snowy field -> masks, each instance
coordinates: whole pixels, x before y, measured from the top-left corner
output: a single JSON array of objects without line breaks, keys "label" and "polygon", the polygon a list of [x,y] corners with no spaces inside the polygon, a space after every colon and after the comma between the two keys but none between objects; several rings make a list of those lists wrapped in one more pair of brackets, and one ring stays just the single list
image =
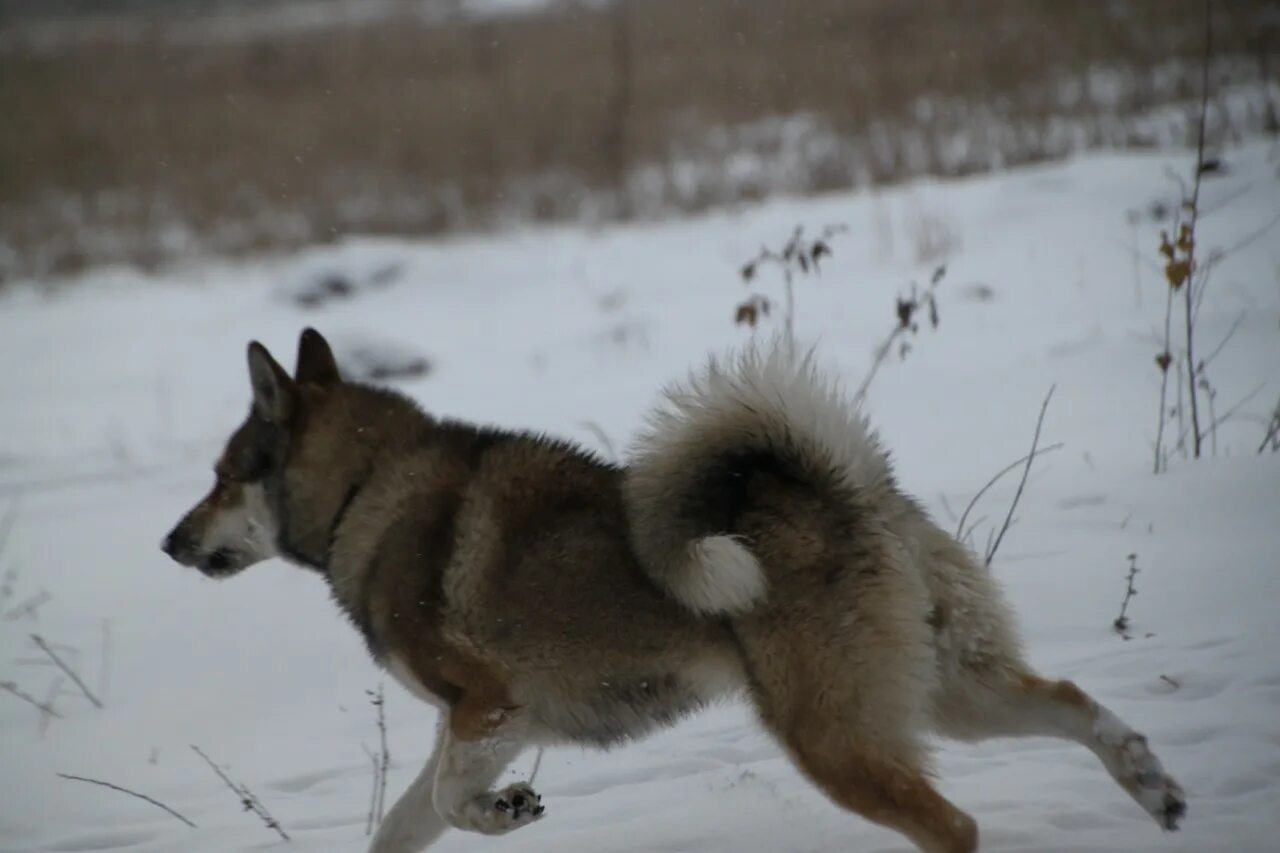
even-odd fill
[{"label": "snowy field", "polygon": [[[736,272],[763,244],[780,245],[797,225],[849,224],[819,278],[797,282],[796,330],[854,387],[893,321],[894,297],[929,276],[925,232],[946,234],[948,273],[939,290],[941,327],[922,330],[906,360],[887,363],[873,384],[868,407],[894,453],[902,481],[946,527],[995,471],[1027,452],[1042,398],[1056,384],[1041,443],[1066,445],[1039,462],[993,567],[1022,616],[1032,659],[1048,673],[1074,679],[1145,733],[1190,797],[1185,830],[1163,835],[1082,747],[1047,740],[940,746],[941,789],[980,821],[985,849],[1015,851],[1280,851],[1280,455],[1254,455],[1280,388],[1280,226],[1241,247],[1218,264],[1198,323],[1202,353],[1239,328],[1209,367],[1219,415],[1262,386],[1216,433],[1217,456],[1193,464],[1175,455],[1165,476],[1151,475],[1164,297],[1152,203],[1177,204],[1166,166],[1187,173],[1189,157],[1104,155],[963,182],[791,201],[686,221],[603,230],[528,230],[500,237],[433,243],[361,240],[265,262],[199,265],[154,279],[126,271],[101,272],[53,292],[20,285],[0,294],[0,513],[15,513],[1,562],[0,678],[56,708],[58,720],[0,692],[0,850],[14,851],[362,850],[376,730],[366,691],[387,680],[391,801],[416,773],[430,746],[435,715],[379,673],[315,576],[273,560],[223,584],[171,563],[157,547],[163,534],[209,486],[211,462],[249,403],[243,347],[257,337],[290,364],[298,331],[308,323],[355,350],[426,359],[431,369],[398,385],[435,413],[553,432],[605,451],[603,436],[621,449],[660,385],[749,334],[731,319],[748,293]],[[742,708],[725,705],[651,739],[608,754],[549,750],[537,776],[549,817],[500,841],[453,832],[437,849],[572,853],[906,851],[901,838],[840,812],[800,779]],[[1259,143],[1225,152],[1226,171],[1206,180],[1201,246],[1229,248],[1269,224],[1280,210],[1277,151]],[[287,846],[261,826],[188,747],[195,743],[254,791],[295,840]],[[52,642],[106,704],[98,711],[42,660],[31,633]],[[141,801],[55,775],[93,776],[157,797],[199,825],[193,830]],[[1017,477],[1006,478],[977,507],[979,548],[1006,511]],[[1140,567],[1129,642],[1113,633],[1131,553]],[[765,269],[751,286],[781,303],[781,284]],[[297,295],[355,291],[306,308]],[[530,754],[509,772],[507,782],[529,774]]]}]

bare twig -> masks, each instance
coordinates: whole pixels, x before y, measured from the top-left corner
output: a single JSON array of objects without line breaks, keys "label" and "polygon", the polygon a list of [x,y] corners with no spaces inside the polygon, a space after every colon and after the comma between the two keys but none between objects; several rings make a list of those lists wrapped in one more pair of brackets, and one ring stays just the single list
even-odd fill
[{"label": "bare twig", "polygon": [[1246,184],[1211,205],[1205,205],[1201,213],[1201,218],[1203,219],[1228,207],[1232,203],[1255,189],[1255,185]]},{"label": "bare twig", "polygon": [[[1061,442],[1039,449],[1034,453],[1021,457],[1008,465],[991,478],[972,498],[961,516],[957,528],[956,537],[962,540],[971,535],[972,527],[966,532],[964,527],[964,523],[970,513],[984,494],[1009,472],[1026,463],[1032,458],[1058,450],[1066,445]],[[983,519],[979,519],[972,525],[976,527]]]},{"label": "bare twig", "polygon": [[1217,252],[1216,256],[1219,261],[1244,248],[1265,236],[1280,222],[1280,212],[1277,212],[1263,225],[1238,240],[1227,248]]},{"label": "bare twig", "polygon": [[1267,386],[1263,383],[1254,388],[1239,401],[1220,416],[1213,420],[1210,427],[1210,431],[1212,431],[1235,415],[1240,409],[1260,393]]},{"label": "bare twig", "polygon": [[946,274],[946,265],[936,267],[927,286],[922,293],[917,293],[915,283],[912,284],[910,296],[906,299],[899,297],[895,305],[895,326],[876,349],[868,373],[852,398],[852,405],[856,410],[864,403],[870,387],[879,370],[896,346],[905,355],[907,344],[904,339],[908,333],[915,334],[918,329],[917,314],[923,310],[927,311],[930,323],[935,329],[938,325],[938,315],[936,291]]},{"label": "bare twig", "polygon": [[1154,474],[1159,474],[1164,463],[1163,442],[1164,428],[1168,418],[1167,407],[1167,396],[1169,369],[1172,359],[1170,348],[1172,308],[1173,302],[1173,288],[1167,288],[1167,296],[1163,348],[1156,358],[1156,363],[1161,371],[1161,381],[1159,403],[1159,417],[1155,448]]},{"label": "bare twig", "polygon": [[1013,519],[1014,513],[1024,489],[1037,450],[1039,437],[1047,409],[1057,385],[1051,387],[1044,400],[1038,417],[1030,453],[1027,456],[1023,474],[1005,520],[994,540],[987,550],[985,557],[985,565],[990,565]]},{"label": "bare twig", "polygon": [[31,639],[77,686],[95,707],[101,709],[105,706],[87,686],[76,672],[64,662],[58,656],[46,642],[43,638],[35,634],[30,634]]},{"label": "bare twig", "polygon": [[53,712],[57,698],[61,695],[62,688],[65,681],[63,676],[59,675],[52,678],[43,704],[50,710],[42,714],[38,726],[38,733],[43,738],[47,732],[49,726],[54,718]]},{"label": "bare twig", "polygon": [[0,688],[8,692],[40,710],[46,716],[56,718],[61,718],[61,715],[48,703],[41,702],[30,695],[24,692],[12,681],[0,682]]},{"label": "bare twig", "polygon": [[1192,194],[1189,203],[1190,212],[1189,237],[1186,252],[1186,260],[1190,274],[1185,284],[1184,298],[1185,312],[1187,378],[1192,426],[1192,436],[1195,459],[1200,457],[1203,434],[1200,428],[1197,383],[1197,370],[1194,352],[1193,291],[1196,245],[1196,229],[1199,212],[1199,201],[1203,175],[1205,171],[1204,160],[1210,68],[1213,46],[1212,12],[1213,8],[1212,0],[1205,0],[1205,46],[1202,67],[1202,86],[1195,169]]},{"label": "bare twig", "polygon": [[372,775],[371,798],[366,823],[366,836],[371,835],[375,826],[375,817],[378,799],[379,783],[381,775],[378,758],[363,742],[361,745],[371,763]]},{"label": "bare twig", "polygon": [[1127,616],[1127,608],[1130,601],[1137,593],[1134,580],[1139,572],[1136,563],[1136,554],[1131,554],[1127,556],[1130,562],[1126,589],[1119,615],[1113,622],[1113,628],[1125,640],[1132,639],[1129,631],[1130,623]]},{"label": "bare twig", "polygon": [[534,764],[527,783],[532,787],[538,774],[543,757],[544,751],[544,747],[539,747],[536,755]]},{"label": "bare twig", "polygon": [[165,804],[151,797],[111,783],[100,780],[63,773],[57,773],[60,778],[88,783],[108,788],[145,801],[163,810],[193,829],[198,828],[193,822]]},{"label": "bare twig", "polygon": [[956,515],[951,506],[949,501],[944,493],[939,493],[939,499],[943,508],[951,520],[956,520]]},{"label": "bare twig", "polygon": [[[752,282],[763,265],[775,265],[782,271],[785,292],[784,341],[788,348],[794,349],[794,280],[797,274],[806,276],[820,273],[822,258],[831,255],[831,238],[848,230],[844,224],[827,225],[815,240],[805,238],[803,226],[797,226],[781,250],[776,251],[763,246],[758,254],[741,268],[740,276],[744,282]],[[768,301],[755,295],[737,308],[735,321],[747,324],[754,328],[761,313],[768,314]]]},{"label": "bare twig", "polygon": [[38,609],[53,598],[45,589],[39,593],[31,596],[13,607],[4,614],[7,621],[14,621],[25,616],[35,619],[38,615]]},{"label": "bare twig", "polygon": [[1202,372],[1208,367],[1221,352],[1234,336],[1245,319],[1247,315],[1248,311],[1242,311],[1237,317],[1227,333],[1221,341],[1208,356],[1201,361],[1200,368]]},{"label": "bare twig", "polygon": [[607,456],[610,461],[618,461],[618,456],[615,446],[609,436],[601,426],[596,422],[591,420],[580,421],[580,426],[590,432],[596,439],[603,448]]},{"label": "bare twig", "polygon": [[19,512],[19,496],[15,496],[10,502],[9,507],[0,523],[0,555],[2,555],[6,549],[9,537],[15,527]]},{"label": "bare twig", "polygon": [[290,837],[247,786],[239,785],[231,780],[209,757],[194,744],[189,747],[205,761],[218,776],[237,796],[245,810],[254,812],[268,828],[273,830],[281,836],[284,841],[291,841]]},{"label": "bare twig", "polygon": [[377,802],[378,808],[377,820],[380,825],[384,815],[387,777],[390,759],[387,741],[387,734],[385,718],[385,698],[383,686],[380,682],[376,701],[381,753],[380,760],[379,786]]},{"label": "bare twig", "polygon": [[380,824],[384,816],[386,781],[389,764],[389,752],[387,744],[385,713],[385,696],[383,683],[379,683],[377,691],[369,690],[365,691],[376,711],[376,721],[379,734],[380,750],[375,759],[375,771],[373,801],[371,808],[371,828]]},{"label": "bare twig", "polygon": [[1280,444],[1280,401],[1278,401],[1268,424],[1262,441],[1257,450],[1257,454],[1261,455],[1270,443],[1274,452]]},{"label": "bare twig", "polygon": [[98,685],[98,691],[103,697],[107,697],[110,680],[110,649],[111,643],[110,620],[104,619],[102,623],[102,641]]}]

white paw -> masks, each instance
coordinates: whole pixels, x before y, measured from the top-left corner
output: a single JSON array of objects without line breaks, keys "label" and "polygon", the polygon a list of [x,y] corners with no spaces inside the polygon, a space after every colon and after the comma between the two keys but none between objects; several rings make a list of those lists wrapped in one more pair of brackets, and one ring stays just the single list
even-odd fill
[{"label": "white paw", "polygon": [[1167,774],[1158,758],[1149,748],[1145,737],[1132,732],[1117,748],[1118,755],[1122,770],[1120,780],[1134,798],[1156,821],[1164,830],[1176,831],[1186,814],[1186,802],[1184,793],[1177,781]]},{"label": "white paw", "polygon": [[476,796],[463,807],[461,816],[463,828],[489,835],[500,835],[537,821],[545,815],[545,808],[541,804],[541,798],[528,784],[516,783],[496,792],[489,792]]}]

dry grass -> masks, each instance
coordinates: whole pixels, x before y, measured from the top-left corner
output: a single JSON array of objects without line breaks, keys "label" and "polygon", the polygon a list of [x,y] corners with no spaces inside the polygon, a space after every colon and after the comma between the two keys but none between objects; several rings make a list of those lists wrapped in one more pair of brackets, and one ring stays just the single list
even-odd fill
[{"label": "dry grass", "polygon": [[[429,234],[517,219],[610,218],[673,208],[692,209],[785,191],[836,189],[923,173],[952,174],[1058,156],[1070,146],[1053,129],[1064,114],[1074,117],[1088,144],[1147,144],[1143,134],[1113,119],[1187,98],[1194,89],[1198,4],[1189,0],[1132,0],[1126,3],[1061,3],[1054,0],[805,0],[642,0],[610,10],[561,8],[536,16],[432,26],[407,15],[367,26],[227,41],[174,39],[162,20],[129,38],[103,34],[49,49],[27,44],[11,24],[0,53],[0,268],[0,276],[52,274],[111,259],[151,266],[194,249],[233,253],[331,238],[354,232]],[[1252,28],[1259,2],[1223,2],[1219,56],[1263,66],[1268,55]],[[752,150],[766,167],[748,180],[723,173],[724,150]],[[780,139],[776,117],[803,116],[798,140]],[[772,165],[788,151],[799,151],[789,173]],[[693,181],[677,167],[702,161]],[[1109,86],[1098,87],[1098,69],[1108,69]]]}]

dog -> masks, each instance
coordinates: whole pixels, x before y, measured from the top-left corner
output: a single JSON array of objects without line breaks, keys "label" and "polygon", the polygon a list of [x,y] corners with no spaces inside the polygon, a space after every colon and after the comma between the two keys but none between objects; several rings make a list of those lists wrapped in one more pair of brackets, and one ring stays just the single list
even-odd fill
[{"label": "dog", "polygon": [[410,691],[442,711],[434,751],[371,841],[371,853],[422,851],[450,827],[497,836],[545,818],[541,797],[526,783],[490,790],[504,769],[528,746],[564,743],[606,748],[641,737],[723,697],[745,696],[799,771],[839,806],[896,831],[929,853],[977,850],[977,823],[933,787],[925,739],[932,733],[966,741],[1013,736],[1052,736],[1076,741],[1095,753],[1109,774],[1163,829],[1175,830],[1186,813],[1185,797],[1142,736],[1071,682],[1040,677],[1025,661],[1013,616],[990,572],[898,488],[879,438],[806,356],[785,345],[757,347],[709,364],[666,392],[638,436],[626,466],[609,464],[563,440],[434,418],[398,392],[344,381],[331,348],[317,331],[303,331],[292,376],[256,341],[248,346],[251,409],[216,463],[214,487],[166,536],[162,549],[179,562],[221,579],[276,555],[318,572],[379,663]]}]

